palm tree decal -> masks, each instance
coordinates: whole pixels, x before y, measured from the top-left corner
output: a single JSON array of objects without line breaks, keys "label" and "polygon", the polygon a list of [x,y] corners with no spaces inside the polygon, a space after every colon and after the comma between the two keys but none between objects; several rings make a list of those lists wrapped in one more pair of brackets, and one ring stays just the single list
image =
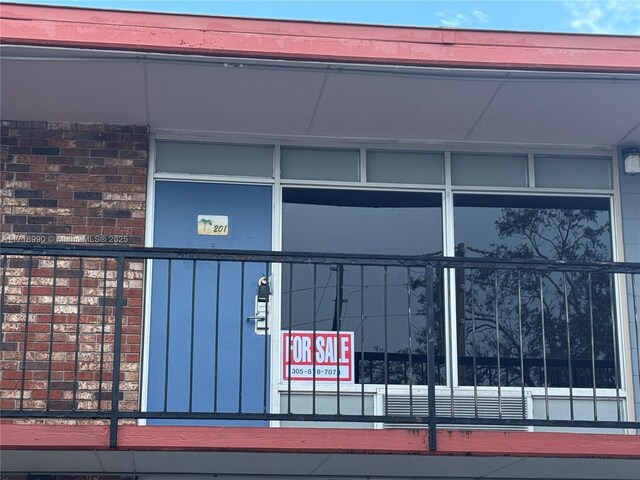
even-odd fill
[{"label": "palm tree decal", "polygon": [[213,223],[211,219],[205,218],[200,218],[198,221],[198,233],[201,234],[207,234],[212,227],[213,227]]}]

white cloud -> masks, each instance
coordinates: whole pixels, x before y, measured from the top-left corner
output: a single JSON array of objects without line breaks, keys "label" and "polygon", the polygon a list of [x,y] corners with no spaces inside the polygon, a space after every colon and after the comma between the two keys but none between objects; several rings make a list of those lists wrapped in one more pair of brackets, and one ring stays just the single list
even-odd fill
[{"label": "white cloud", "polygon": [[564,2],[565,7],[571,15],[571,27],[579,32],[586,33],[611,34],[625,34],[640,35],[640,1],[636,0],[569,0]]},{"label": "white cloud", "polygon": [[473,17],[479,22],[482,23],[486,23],[488,19],[488,15],[482,11],[480,10],[474,10],[472,13]]},{"label": "white cloud", "polygon": [[442,11],[436,14],[440,20],[441,25],[451,27],[471,27],[486,23],[488,19],[488,15],[481,10],[476,9],[466,13],[456,12],[448,10]]}]

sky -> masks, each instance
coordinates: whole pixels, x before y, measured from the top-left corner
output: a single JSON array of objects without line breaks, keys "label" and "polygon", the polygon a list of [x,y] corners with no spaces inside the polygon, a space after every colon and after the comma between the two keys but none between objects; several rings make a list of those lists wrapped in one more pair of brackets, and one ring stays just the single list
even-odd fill
[{"label": "sky", "polygon": [[28,3],[94,7],[98,8],[247,17],[393,25],[500,30],[603,34],[640,35],[640,0],[406,0],[230,0],[224,1],[196,0],[13,0],[17,3]]}]

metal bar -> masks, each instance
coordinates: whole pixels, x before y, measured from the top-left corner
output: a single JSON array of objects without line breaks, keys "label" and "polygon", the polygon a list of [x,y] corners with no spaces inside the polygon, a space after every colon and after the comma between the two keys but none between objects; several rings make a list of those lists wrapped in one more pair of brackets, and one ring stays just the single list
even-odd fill
[{"label": "metal bar", "polygon": [[610,319],[612,331],[613,350],[614,364],[615,384],[617,419],[620,422],[622,417],[621,408],[620,392],[621,384],[618,346],[619,346],[617,326],[615,302],[613,275],[609,273],[608,277],[609,283],[610,311]]},{"label": "metal bar", "polygon": [[163,411],[168,411],[168,390],[170,355],[170,338],[171,330],[170,326],[171,312],[171,290],[172,268],[172,260],[168,260],[167,283],[166,317],[166,327],[165,350],[164,380],[164,388]]},{"label": "metal bar", "polygon": [[520,272],[518,272],[517,290],[518,294],[518,313],[519,333],[520,367],[521,384],[522,406],[522,417],[526,418],[526,408],[525,385],[524,360],[524,338],[523,331],[522,308],[521,278]]},{"label": "metal bar", "polygon": [[360,359],[359,366],[360,372],[361,396],[361,415],[365,415],[365,377],[364,373],[365,367],[364,355],[365,325],[365,299],[364,293],[365,289],[364,278],[364,266],[360,266]]},{"label": "metal bar", "polygon": [[476,320],[474,304],[475,292],[475,274],[471,275],[470,295],[472,330],[472,350],[473,374],[474,396],[474,408],[475,418],[479,417],[477,372],[477,350],[476,327]]},{"label": "metal bar", "polygon": [[413,379],[412,336],[412,320],[411,299],[412,291],[410,267],[407,267],[407,316],[408,338],[408,353],[409,357],[408,362],[408,372],[409,394],[409,406],[410,416],[413,416]]},{"label": "metal bar", "polygon": [[369,375],[372,380],[372,384],[373,383],[374,369],[374,363],[372,360],[368,362],[369,371]]},{"label": "metal bar", "polygon": [[116,291],[115,315],[113,357],[112,382],[111,408],[110,425],[110,444],[111,448],[117,448],[117,433],[119,418],[120,377],[122,330],[124,295],[124,277],[125,257],[120,255],[117,259]]},{"label": "metal bar", "polygon": [[566,334],[567,344],[568,366],[569,395],[570,407],[570,417],[572,421],[575,417],[574,412],[573,383],[573,370],[571,350],[570,325],[570,315],[567,285],[567,277],[566,272],[563,272],[563,291],[565,311]]},{"label": "metal bar", "polygon": [[498,271],[494,269],[494,276],[495,314],[496,340],[497,369],[498,405],[498,417],[502,419],[502,404],[501,365],[500,342],[500,332],[499,309],[499,304],[498,300],[499,294]]},{"label": "metal bar", "polygon": [[428,446],[430,451],[435,451],[437,447],[436,440],[436,430],[437,426],[436,413],[435,374],[435,325],[433,295],[433,267],[425,266],[425,287],[426,289],[425,296],[427,323],[427,355],[428,359],[427,363],[428,373],[428,426],[429,430],[428,439]]},{"label": "metal bar", "polygon": [[[459,417],[455,418],[438,416],[436,419],[438,423],[445,424],[463,425],[467,424],[472,425],[503,426],[524,426],[547,427],[560,427],[565,429],[586,428],[606,428],[613,429],[638,428],[640,422],[619,421],[603,421],[595,422],[591,421],[569,420],[556,420],[534,419],[525,420],[510,418],[488,418],[474,419]],[[395,421],[398,422],[397,416]]]},{"label": "metal bar", "polygon": [[53,257],[53,279],[51,303],[51,314],[49,338],[48,364],[47,383],[46,411],[50,409],[52,372],[53,356],[53,343],[55,323],[55,314],[56,292],[57,273],[58,261],[58,257]]},{"label": "metal bar", "polygon": [[340,339],[341,321],[342,313],[344,274],[343,265],[337,265],[336,291],[335,314],[334,320],[337,339],[336,342],[336,360],[337,358],[336,367],[336,403],[337,415],[340,415],[341,406],[340,387],[340,346],[341,344]]},{"label": "metal bar", "polygon": [[241,262],[240,269],[241,267],[240,278],[240,307],[239,330],[239,370],[238,393],[238,413],[242,412],[243,381],[243,361],[244,333],[245,311],[244,313],[245,291],[245,262]]},{"label": "metal bar", "polygon": [[215,332],[214,347],[214,390],[213,409],[214,413],[218,411],[217,407],[218,397],[218,393],[219,349],[219,334],[220,312],[219,308],[220,304],[220,289],[221,267],[220,261],[216,261],[216,278],[215,301],[215,324],[214,328]]},{"label": "metal bar", "polygon": [[292,313],[293,303],[292,299],[293,295],[293,264],[289,264],[289,288],[288,311],[289,315],[288,322],[288,338],[286,344],[282,348],[286,348],[287,368],[287,413],[291,414],[291,374],[292,352],[292,325],[293,317]]},{"label": "metal bar", "polygon": [[385,397],[385,405],[384,409],[385,415],[388,415],[388,388],[389,384],[388,375],[388,268],[386,265],[384,268],[383,305],[384,333],[384,375]]},{"label": "metal bar", "polygon": [[[269,306],[267,302],[265,310],[265,320],[264,343],[263,368],[263,413],[267,413],[268,405],[268,391],[269,383],[268,379],[269,369],[269,350],[268,346],[270,333],[269,326]],[[265,277],[269,283],[270,276],[269,267],[269,263],[265,263]]]},{"label": "metal bar", "polygon": [[193,386],[194,364],[194,351],[195,319],[195,308],[196,286],[196,273],[197,265],[196,260],[192,260],[191,304],[190,334],[190,345],[189,356],[190,360],[189,379],[189,405],[188,409],[191,413],[193,410]]},{"label": "metal bar", "polygon": [[[394,424],[411,424],[420,425],[424,423],[424,417],[392,416],[385,417],[373,415],[344,415],[320,414],[313,416],[309,414],[273,414],[225,412],[221,413],[201,412],[145,412],[123,411],[119,413],[119,419],[162,419],[185,420],[264,420],[334,422],[364,422],[368,423],[381,422]],[[457,418],[437,416],[435,422],[460,425],[499,426],[527,426],[571,428],[582,428],[625,429],[640,428],[640,422],[622,421],[602,421],[598,422],[588,421],[571,420],[513,419],[482,418],[478,419],[457,417]],[[59,412],[3,410],[3,418],[69,418],[69,416]],[[110,412],[84,411],[78,411],[73,418],[90,419],[109,419]]]},{"label": "metal bar", "polygon": [[589,309],[590,315],[590,328],[591,346],[592,380],[593,391],[592,389],[593,405],[594,421],[598,421],[597,408],[597,394],[596,390],[597,386],[595,351],[594,319],[592,288],[592,276],[590,272],[588,275]]},{"label": "metal bar", "polygon": [[101,341],[99,369],[99,376],[98,409],[102,410],[103,392],[103,384],[104,362],[104,344],[106,320],[107,288],[107,279],[108,261],[107,257],[103,257],[103,284],[102,301],[101,324]]},{"label": "metal bar", "polygon": [[5,310],[5,300],[6,276],[8,260],[8,255],[4,254],[2,257],[1,266],[2,264],[2,282],[0,296],[0,335],[3,330],[2,328],[4,323],[4,318],[6,313]]},{"label": "metal bar", "polygon": [[550,419],[549,405],[548,384],[548,374],[546,352],[546,338],[545,317],[544,312],[545,308],[544,299],[544,293],[543,278],[542,274],[539,274],[540,292],[541,325],[542,327],[542,350],[543,358],[544,380],[544,387],[545,409],[546,420]]},{"label": "metal bar", "polygon": [[81,308],[82,291],[83,265],[84,258],[80,257],[79,261],[78,282],[77,308],[76,315],[76,338],[75,345],[74,368],[73,404],[72,410],[77,410],[77,395],[79,387],[78,374],[80,347],[80,337],[81,333],[80,330]]},{"label": "metal bar", "polygon": [[336,264],[417,267],[427,264],[435,268],[491,268],[505,270],[536,271],[579,271],[605,273],[637,273],[640,268],[640,263],[628,262],[589,262],[528,259],[524,262],[517,259],[508,259],[430,256],[376,255],[350,254],[329,254],[314,252],[278,252],[245,250],[241,251],[150,247],[120,247],[43,245],[4,243],[0,243],[0,248],[5,254],[20,255],[40,255],[78,257],[96,257],[125,255],[129,260],[141,259],[208,260],[257,262],[298,263]]},{"label": "metal bar", "polygon": [[27,361],[28,341],[29,321],[30,315],[31,293],[33,262],[33,256],[29,255],[27,282],[26,313],[25,311],[24,341],[23,348],[22,367],[19,409],[22,410],[24,406],[25,383],[27,366],[26,361]]},{"label": "metal bar", "polygon": [[[312,322],[313,338],[313,346],[312,351],[315,352],[316,346],[317,324],[317,264],[313,263],[313,298],[312,302],[313,310]],[[313,377],[312,384],[312,413],[316,415],[316,356],[314,353],[312,360],[312,369],[313,367],[312,376]]]}]

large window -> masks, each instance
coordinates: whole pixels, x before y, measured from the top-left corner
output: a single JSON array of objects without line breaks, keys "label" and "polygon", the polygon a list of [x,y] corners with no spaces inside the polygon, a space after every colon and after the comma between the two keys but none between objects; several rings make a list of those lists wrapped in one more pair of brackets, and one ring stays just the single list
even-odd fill
[{"label": "large window", "polygon": [[[615,387],[614,336],[610,280],[607,274],[565,273],[530,273],[483,268],[457,270],[458,299],[457,320],[459,383],[469,385],[592,387],[594,379],[597,387]],[[597,262],[611,260],[611,232],[608,199],[597,198],[462,194],[454,196],[455,234],[457,256],[509,259],[525,259]]]},{"label": "large window", "polygon": [[[404,267],[297,265],[283,271],[283,303],[282,328],[296,330],[335,330],[355,332],[356,382],[426,385],[426,330],[424,269]],[[283,192],[283,249],[287,251],[398,255],[442,255],[441,194],[319,189],[287,188]],[[444,318],[442,309],[437,309],[438,340],[436,353],[440,366],[439,383],[445,380]],[[438,305],[442,305],[442,282],[437,282],[434,291]]]},{"label": "large window", "polygon": [[[395,149],[346,143],[339,145],[238,145],[192,142],[158,141],[155,177],[274,185],[282,200],[273,211],[282,216],[282,247],[283,251],[355,255],[441,255],[496,259],[539,260],[596,262],[613,260],[610,201],[613,190],[613,161],[606,151],[570,152],[462,149],[452,151],[399,143]],[[435,301],[437,381],[454,385],[611,388],[619,385],[616,368],[616,329],[612,277],[595,273],[534,273],[529,269],[461,268],[437,269],[432,297]],[[422,268],[311,264],[282,267],[281,329],[355,331],[356,381],[366,383],[426,384],[426,358],[425,273]]]}]

